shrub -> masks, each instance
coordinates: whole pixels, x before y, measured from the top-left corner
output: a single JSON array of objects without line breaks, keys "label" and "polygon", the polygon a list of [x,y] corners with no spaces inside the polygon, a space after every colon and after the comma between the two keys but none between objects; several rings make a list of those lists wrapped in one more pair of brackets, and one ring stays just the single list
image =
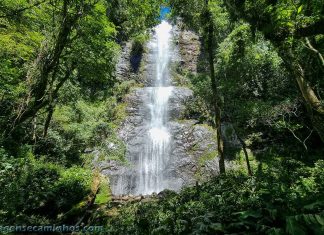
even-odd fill
[{"label": "shrub", "polygon": [[0,194],[1,208],[0,218],[3,223],[42,223],[49,220],[53,222],[56,220],[59,213],[65,213],[82,200],[85,196],[89,194],[91,190],[92,174],[90,170],[86,170],[79,167],[65,168],[56,164],[46,162],[42,159],[36,159],[30,152],[26,152],[18,158],[9,157],[1,148],[1,158],[0,163],[1,167],[0,176],[0,187],[3,189]]}]

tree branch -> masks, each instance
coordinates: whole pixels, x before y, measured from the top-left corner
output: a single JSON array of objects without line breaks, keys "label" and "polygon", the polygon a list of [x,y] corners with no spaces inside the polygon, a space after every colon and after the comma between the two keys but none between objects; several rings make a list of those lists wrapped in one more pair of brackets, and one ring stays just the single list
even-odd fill
[{"label": "tree branch", "polygon": [[306,40],[305,38],[307,46],[306,47],[317,54],[323,66],[324,66],[324,59],[321,53],[316,49],[312,46],[308,38],[306,36]]},{"label": "tree branch", "polygon": [[303,140],[300,139],[294,132],[291,128],[287,127],[287,128],[300,143],[302,144],[306,151],[308,151],[307,144],[306,146],[306,141],[309,139],[313,132],[313,130],[311,130],[310,134]]}]

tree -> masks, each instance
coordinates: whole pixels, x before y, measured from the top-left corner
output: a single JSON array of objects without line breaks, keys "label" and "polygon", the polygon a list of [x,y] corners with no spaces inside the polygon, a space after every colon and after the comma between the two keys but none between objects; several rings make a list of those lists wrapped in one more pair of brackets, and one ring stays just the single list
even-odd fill
[{"label": "tree", "polygon": [[214,53],[215,49],[214,42],[214,26],[212,21],[211,12],[209,8],[209,1],[207,0],[205,2],[205,13],[204,11],[205,22],[204,22],[206,26],[204,34],[208,38],[206,39],[208,54],[208,58],[210,74],[211,83],[211,87],[213,94],[213,100],[215,116],[215,126],[217,134],[217,146],[219,157],[219,163],[220,173],[225,173],[225,166],[224,145],[222,136],[221,125],[221,98],[217,86],[217,81],[215,73],[214,64]]},{"label": "tree", "polygon": [[118,30],[118,39],[121,41],[125,41],[132,37],[146,32],[146,30],[152,27],[157,24],[160,11],[160,5],[163,0],[107,0],[108,5],[107,12],[108,16],[111,20],[116,26]]},{"label": "tree", "polygon": [[215,22],[213,16],[213,11],[221,11],[219,7],[219,3],[216,3],[213,1],[204,0],[200,1],[194,1],[195,7],[185,8],[189,5],[180,0],[174,0],[170,2],[171,8],[175,15],[182,17],[185,22],[189,27],[202,35],[204,43],[204,48],[208,55],[209,74],[211,83],[211,90],[213,95],[211,101],[213,109],[214,123],[217,134],[217,145],[219,157],[219,163],[220,173],[225,173],[225,163],[224,146],[221,128],[221,122],[222,118],[221,109],[222,102],[220,93],[218,87],[219,78],[216,77],[214,65],[215,61],[214,56],[216,48],[215,41],[217,42],[219,39],[223,37],[223,33],[224,27],[219,29],[217,34],[215,28],[220,25],[220,21]]},{"label": "tree", "polygon": [[31,117],[35,116],[39,110],[49,105],[53,99],[57,98],[60,89],[69,76],[73,68],[73,62],[66,68],[65,75],[60,79],[56,76],[59,71],[61,57],[67,46],[71,44],[72,40],[72,34],[76,28],[79,20],[89,14],[90,11],[93,10],[98,1],[90,1],[75,3],[68,0],[64,0],[63,2],[53,2],[52,11],[58,15],[56,19],[58,24],[51,38],[44,42],[41,49],[26,75],[27,88],[26,95],[20,103],[19,107],[12,116],[9,121],[9,125],[6,129],[5,136],[9,135],[11,131]]},{"label": "tree", "polygon": [[234,17],[243,19],[250,23],[254,30],[260,30],[272,43],[278,50],[279,54],[285,63],[286,68],[295,77],[300,93],[303,98],[308,111],[309,117],[315,130],[316,130],[323,143],[324,141],[323,130],[324,116],[324,110],[323,103],[314,89],[315,85],[319,88],[323,87],[320,77],[323,77],[323,58],[319,50],[314,48],[310,41],[317,47],[323,47],[323,41],[320,35],[324,33],[323,26],[323,2],[321,1],[260,1],[247,1],[226,1],[226,5],[228,10]]}]

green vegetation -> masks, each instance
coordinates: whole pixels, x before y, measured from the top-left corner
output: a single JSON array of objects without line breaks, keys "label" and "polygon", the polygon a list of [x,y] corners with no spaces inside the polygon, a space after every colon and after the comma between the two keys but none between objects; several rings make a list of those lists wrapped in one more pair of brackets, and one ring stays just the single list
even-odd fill
[{"label": "green vegetation", "polygon": [[92,176],[91,170],[86,169],[76,166],[66,168],[57,164],[46,162],[44,158],[36,159],[27,148],[20,153],[18,157],[8,157],[1,148],[1,181],[0,186],[6,190],[1,190],[1,221],[14,224],[33,224],[38,223],[45,224],[54,221],[59,221],[60,217],[81,201],[91,192]]},{"label": "green vegetation", "polygon": [[231,123],[243,147],[251,149],[255,154],[258,161],[262,162],[264,156],[273,151],[284,157],[291,157],[312,164],[318,159],[323,157],[323,140],[322,136],[324,123],[322,111],[323,103],[320,99],[323,95],[323,61],[321,52],[323,48],[323,32],[315,27],[323,19],[323,3],[318,2],[312,3],[305,1],[235,1],[212,0],[208,1],[197,1],[187,4],[181,0],[170,0],[173,18],[182,17],[183,27],[193,30],[202,37],[202,54],[204,59],[199,62],[199,73],[195,75],[188,75],[190,86],[195,94],[195,99],[189,103],[185,116],[198,118],[200,122],[213,124],[216,129],[222,129],[221,123]]},{"label": "green vegetation", "polygon": [[272,155],[272,160],[267,163],[252,178],[241,172],[229,172],[225,175],[221,175],[208,182],[198,186],[184,189],[178,194],[165,190],[163,199],[143,203],[129,204],[121,208],[113,214],[99,221],[107,224],[107,230],[111,234],[232,234],[322,234],[324,230],[323,211],[323,181],[324,173],[322,160],[318,161],[313,168],[292,159],[281,159]]},{"label": "green vegetation", "polygon": [[99,191],[97,195],[96,196],[95,201],[94,203],[98,205],[104,205],[109,202],[111,201],[111,193],[109,185],[109,182],[106,180],[102,180],[100,185],[99,186]]},{"label": "green vegetation", "polygon": [[[104,225],[104,234],[289,234],[293,235],[324,234],[324,105],[322,99],[324,95],[324,1],[282,0],[168,0],[1,0],[0,6],[0,224],[24,225],[72,224]],[[116,62],[125,41],[132,41],[131,62],[134,72],[138,71],[150,29],[158,23],[160,4],[171,6],[170,22],[181,21],[182,28],[194,31],[201,39],[201,49],[197,74],[192,74],[179,64],[171,65],[174,81],[193,90],[195,97],[189,101],[183,119],[196,119],[199,124],[212,126],[216,133],[217,149],[203,153],[199,162],[197,178],[204,178],[204,163],[218,154],[221,174],[208,182],[184,189],[179,193],[164,191],[159,197],[116,206],[112,198],[108,179],[99,174],[101,169],[93,169],[93,151],[97,149],[99,160],[117,160],[127,165],[125,144],[118,138],[117,130],[127,115],[125,95],[139,85],[137,80],[121,81],[116,79]],[[241,149],[228,150],[222,130],[227,122],[232,125]],[[235,169],[228,169],[225,165],[226,158],[235,160]]]},{"label": "green vegetation", "polygon": [[[84,216],[90,205],[106,203],[109,199],[108,180],[92,169],[93,154],[88,153],[94,150],[100,151],[100,159],[113,159],[127,162],[124,158],[125,148],[124,144],[117,136],[116,131],[120,124],[126,117],[126,105],[123,100],[125,95],[134,86],[134,82],[117,81],[115,74],[116,61],[121,48],[120,43],[134,37],[139,47],[147,30],[157,23],[159,2],[154,0],[141,1],[133,0],[129,1],[83,0],[85,1],[59,0],[50,1],[26,0],[13,1],[5,0],[0,2],[0,160],[1,164],[0,177],[0,224],[37,224],[64,223],[75,224]],[[123,4],[122,9],[117,4]]]}]

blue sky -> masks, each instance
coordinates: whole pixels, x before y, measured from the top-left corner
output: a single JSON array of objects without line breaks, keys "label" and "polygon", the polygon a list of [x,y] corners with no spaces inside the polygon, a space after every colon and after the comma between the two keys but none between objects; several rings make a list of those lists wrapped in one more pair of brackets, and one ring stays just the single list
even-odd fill
[{"label": "blue sky", "polygon": [[166,14],[170,13],[171,10],[170,7],[161,6],[160,9],[160,18],[161,20],[165,19],[166,15]]}]

